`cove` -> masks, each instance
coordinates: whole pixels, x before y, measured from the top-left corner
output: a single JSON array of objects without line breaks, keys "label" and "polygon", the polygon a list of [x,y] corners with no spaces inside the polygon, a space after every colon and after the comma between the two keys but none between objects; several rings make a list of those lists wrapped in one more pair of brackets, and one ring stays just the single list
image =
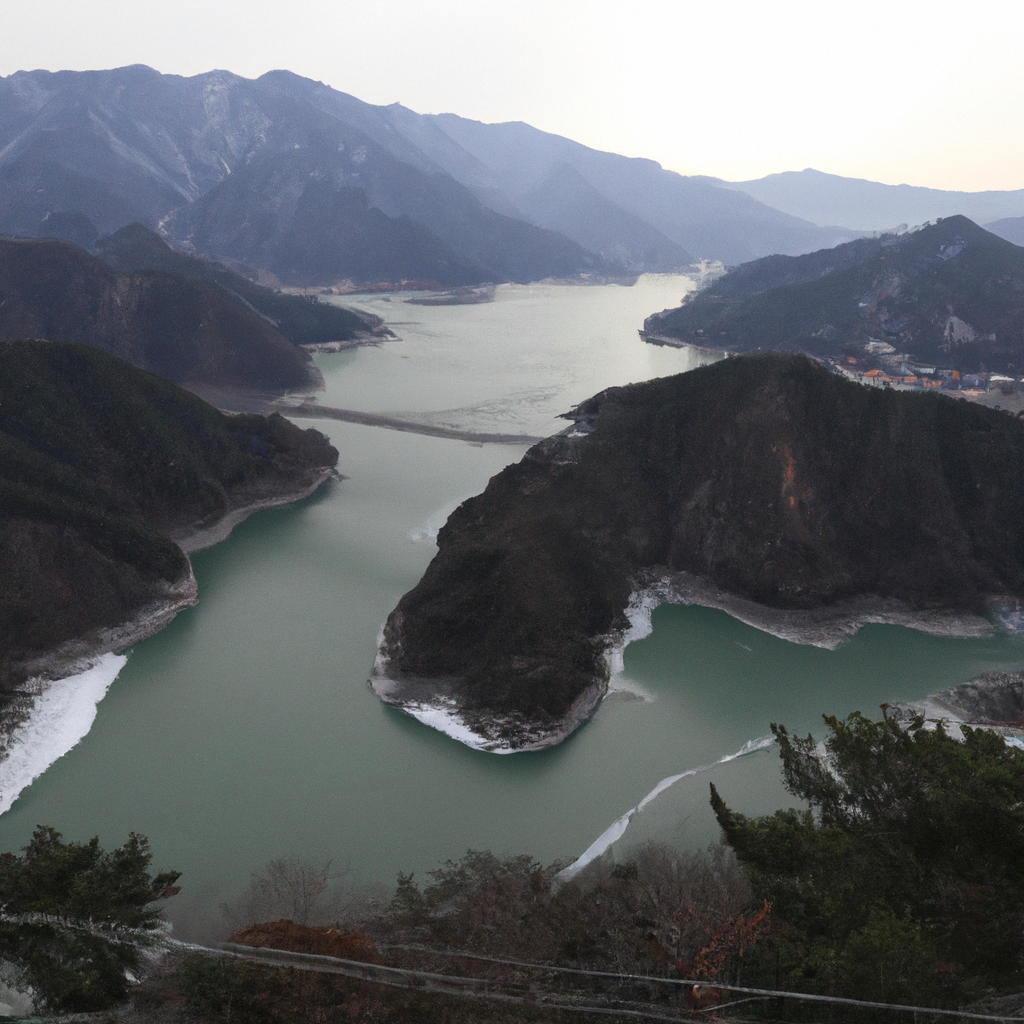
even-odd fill
[{"label": "cove", "polygon": [[[820,733],[820,713],[876,712],[881,701],[915,699],[984,671],[1024,666],[1024,639],[949,640],[894,627],[871,626],[833,652],[784,642],[709,609],[663,606],[653,613],[654,633],[626,648],[623,677],[590,722],[559,748],[505,758],[473,751],[381,704],[366,686],[380,626],[398,598],[415,584],[433,554],[433,537],[450,510],[526,449],[513,445],[484,446],[327,420],[302,421],[326,432],[340,451],[344,476],[296,506],[262,512],[238,526],[228,540],[193,557],[201,600],[160,634],[136,646],[100,704],[90,733],[32,785],[0,820],[0,849],[17,849],[42,822],[77,840],[98,834],[105,847],[121,844],[131,829],[150,836],[156,867],[183,870],[185,891],[171,914],[181,922],[198,902],[214,908],[271,857],[301,853],[349,865],[353,879],[393,882],[397,871],[422,873],[471,847],[571,861],[664,778],[712,762],[767,732],[772,721]],[[678,302],[687,280],[653,278],[629,288],[499,287],[494,303],[460,307],[403,306],[399,296],[359,298],[366,309],[383,314],[402,340],[372,348],[317,357],[328,384],[320,402],[493,432],[545,434],[565,426],[556,415],[601,388],[690,368],[689,353],[644,345],[635,334],[645,315]],[[755,814],[787,802],[769,749],[687,778],[664,792],[631,822],[624,845],[648,836],[701,846],[715,837],[706,803],[709,777],[737,810]]]}]

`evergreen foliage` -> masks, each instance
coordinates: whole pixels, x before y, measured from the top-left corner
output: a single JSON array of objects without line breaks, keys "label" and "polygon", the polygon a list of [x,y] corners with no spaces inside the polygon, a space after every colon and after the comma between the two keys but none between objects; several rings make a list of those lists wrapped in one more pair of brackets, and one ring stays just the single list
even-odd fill
[{"label": "evergreen foliage", "polygon": [[1024,753],[990,730],[965,728],[962,741],[917,719],[906,729],[891,720],[875,722],[855,713],[845,720],[825,717],[829,733],[823,745],[775,725],[787,789],[810,806],[751,819],[730,810],[712,785],[712,805],[728,843],[746,869],[756,898],[772,905],[773,935],[747,957],[747,983],[897,1003],[959,1004],[989,988],[1021,985],[1024,935]]},{"label": "evergreen foliage", "polygon": [[157,900],[177,893],[178,872],[149,873],[152,856],[146,838],[133,833],[123,846],[106,853],[95,837],[85,843],[66,842],[55,829],[39,826],[21,855],[0,853],[0,949],[3,959],[13,966],[21,986],[31,988],[38,1008],[61,1012],[101,1010],[128,996],[128,974],[141,973],[143,948],[153,940],[152,933],[160,926],[161,912],[152,905]]}]

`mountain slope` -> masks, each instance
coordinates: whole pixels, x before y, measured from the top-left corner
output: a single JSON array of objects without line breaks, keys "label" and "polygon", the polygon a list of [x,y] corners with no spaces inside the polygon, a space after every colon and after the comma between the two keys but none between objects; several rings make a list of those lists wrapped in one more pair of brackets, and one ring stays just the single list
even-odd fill
[{"label": "mountain slope", "polygon": [[[504,191],[515,205],[523,195],[537,188],[562,164],[573,168],[598,192],[627,213],[649,224],[692,255],[733,264],[771,253],[800,253],[850,240],[856,233],[840,228],[823,228],[768,207],[749,197],[722,187],[708,179],[684,176],[665,170],[654,161],[601,152],[519,122],[485,124],[449,114],[431,115],[433,122],[491,173],[493,185]],[[447,164],[450,174],[462,173],[457,165]],[[440,160],[444,155],[436,150],[434,156]]]},{"label": "mountain slope", "polygon": [[39,239],[0,239],[0,337],[73,341],[97,347],[175,382],[276,391],[314,387],[321,378],[306,353],[295,347],[258,313],[206,282],[161,271],[118,274],[103,261],[64,241]]},{"label": "mountain slope", "polygon": [[380,318],[320,301],[313,297],[286,294],[263,287],[218,263],[173,250],[158,234],[135,222],[98,241],[95,252],[109,265],[121,273],[144,271],[164,271],[205,281],[221,289],[228,295],[246,304],[268,320],[294,345],[310,345],[349,340],[368,335],[394,337],[382,325]]},{"label": "mountain slope", "polygon": [[[70,657],[94,653],[120,630],[150,632],[181,606],[195,602],[195,586],[186,557],[173,541],[220,521],[227,513],[256,502],[298,495],[316,486],[337,461],[337,452],[314,430],[303,431],[277,416],[226,416],[174,385],[96,349],[67,343],[0,341],[0,694],[21,682],[30,664],[65,643],[76,642]],[[61,673],[64,663],[35,668]]]},{"label": "mountain slope", "polygon": [[725,360],[682,375],[604,391],[574,410],[574,427],[537,445],[454,512],[438,536],[438,553],[415,588],[404,596],[387,620],[372,685],[381,698],[419,715],[440,711],[476,734],[488,749],[523,749],[557,742],[589,715],[608,683],[608,648],[622,640],[630,598],[639,589],[669,599],[678,574],[771,609],[812,610],[836,608],[848,619],[856,603],[884,621],[897,607],[982,613],[991,594],[1024,595],[1024,423],[1006,414],[939,396],[872,389],[845,381],[803,357],[764,355]]},{"label": "mountain slope", "polygon": [[[354,274],[362,281],[422,278],[452,284],[616,271],[568,240],[488,209],[469,191],[409,145],[384,147],[358,128],[375,108],[351,99],[348,121],[337,108],[330,113],[305,98],[324,86],[280,72],[252,81],[220,71],[185,79],[138,66],[102,72],[20,72],[0,81],[0,231],[30,234],[49,212],[81,212],[107,233],[135,220],[152,227],[164,222],[174,241],[192,242],[209,255],[241,257],[294,283],[329,283]],[[205,206],[193,214],[168,215],[201,201]],[[327,215],[322,224],[311,208],[324,203]],[[240,174],[245,180],[241,187],[230,184]]]},{"label": "mountain slope", "polygon": [[984,225],[987,230],[1015,244],[1024,246],[1024,216],[1004,218],[988,224]]},{"label": "mountain slope", "polygon": [[859,350],[879,341],[918,360],[974,373],[982,368],[1015,374],[1024,368],[1024,251],[961,217],[951,217],[915,232],[857,241],[828,251],[792,258],[777,257],[753,262],[725,275],[682,307],[652,315],[645,323],[645,331],[692,344],[734,351],[761,349],[796,349],[824,355]]},{"label": "mountain slope", "polygon": [[517,197],[517,207],[537,223],[546,225],[593,251],[636,272],[675,272],[694,262],[692,255],[649,224],[607,199],[574,168],[565,163],[555,168],[547,179],[531,191]]}]

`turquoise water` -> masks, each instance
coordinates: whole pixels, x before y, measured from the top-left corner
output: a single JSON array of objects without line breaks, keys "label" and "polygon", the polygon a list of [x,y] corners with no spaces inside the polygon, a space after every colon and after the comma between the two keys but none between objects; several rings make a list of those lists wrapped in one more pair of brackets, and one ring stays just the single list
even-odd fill
[{"label": "turquoise water", "polygon": [[[401,595],[415,584],[433,554],[432,534],[452,508],[525,450],[522,446],[482,446],[330,421],[313,421],[338,447],[345,476],[296,506],[262,513],[241,524],[226,542],[193,557],[201,603],[135,649],[101,705],[90,735],[31,786],[0,821],[0,849],[17,848],[41,822],[79,839],[98,834],[105,845],[122,843],[130,829],[149,835],[158,866],[182,869],[185,895],[214,906],[272,857],[299,854],[332,858],[356,879],[392,882],[397,871],[423,871],[472,847],[571,860],[664,777],[716,760],[768,731],[771,721],[820,732],[820,713],[876,712],[881,701],[917,698],[988,669],[1024,666],[1024,637],[949,641],[895,627],[872,626],[834,652],[789,644],[708,609],[664,607],[654,613],[654,633],[625,652],[625,686],[575,736],[551,751],[502,757],[470,750],[379,703],[366,685],[380,626]],[[328,384],[324,404],[434,417],[464,428],[543,433],[561,426],[555,415],[603,386],[687,368],[687,353],[642,345],[634,332],[645,314],[678,301],[685,280],[650,279],[637,289],[500,288],[498,302],[475,307],[414,307],[371,297],[360,300],[376,311],[395,309],[402,342],[319,358]],[[701,846],[715,836],[706,801],[710,778],[736,808],[755,814],[784,802],[773,751],[766,751],[684,780],[654,801],[626,835],[626,844],[651,836]]]}]

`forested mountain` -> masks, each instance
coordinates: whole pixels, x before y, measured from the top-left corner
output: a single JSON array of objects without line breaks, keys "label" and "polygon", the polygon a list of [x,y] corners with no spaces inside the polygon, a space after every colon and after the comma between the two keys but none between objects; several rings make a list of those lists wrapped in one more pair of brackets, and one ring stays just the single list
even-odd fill
[{"label": "forested mountain", "polygon": [[[123,630],[140,614],[140,636],[153,631],[181,606],[194,602],[195,588],[187,560],[176,544],[242,506],[306,492],[322,481],[337,461],[337,451],[315,430],[301,430],[279,416],[227,416],[171,383],[89,346],[58,342],[0,340],[0,725],[5,693],[22,682],[29,665],[63,643],[79,642],[66,660],[96,652],[104,631]],[[65,664],[37,665],[32,672],[61,671]]]},{"label": "forested mountain", "polygon": [[957,215],[911,233],[859,240],[828,250],[796,257],[771,257],[748,263],[726,274],[681,307],[650,316],[645,323],[646,332],[691,344],[736,352],[762,349],[799,350],[821,355],[901,351],[913,360],[969,372],[981,370],[1018,374],[1024,367],[1024,250]]},{"label": "forested mountain", "polygon": [[27,338],[77,342],[101,349],[180,384],[281,391],[314,387],[323,381],[307,353],[295,346],[259,313],[219,287],[196,278],[165,271],[140,271],[119,274],[99,258],[68,242],[51,239],[0,239],[0,338]]},{"label": "forested mountain", "polygon": [[608,680],[607,650],[626,627],[626,609],[637,588],[687,586],[685,603],[706,603],[709,587],[768,609],[793,609],[786,628],[795,629],[796,611],[835,609],[855,621],[853,601],[866,601],[875,622],[895,608],[981,613],[992,594],[1024,596],[1024,422],[1004,413],[936,395],[869,388],[846,380],[803,357],[768,354],[723,360],[691,372],[601,392],[572,411],[573,428],[540,443],[454,512],[438,535],[438,552],[416,587],[404,596],[386,621],[373,687],[385,701],[417,711],[429,706],[458,717],[492,749],[542,746],[558,742],[591,713]]},{"label": "forested mountain", "polygon": [[94,250],[105,262],[119,272],[164,271],[198,279],[216,286],[228,295],[241,301],[266,318],[294,345],[308,345],[350,340],[369,335],[393,337],[378,317],[320,301],[316,297],[287,294],[261,286],[218,262],[189,255],[171,248],[159,235],[135,222],[98,240]]}]

